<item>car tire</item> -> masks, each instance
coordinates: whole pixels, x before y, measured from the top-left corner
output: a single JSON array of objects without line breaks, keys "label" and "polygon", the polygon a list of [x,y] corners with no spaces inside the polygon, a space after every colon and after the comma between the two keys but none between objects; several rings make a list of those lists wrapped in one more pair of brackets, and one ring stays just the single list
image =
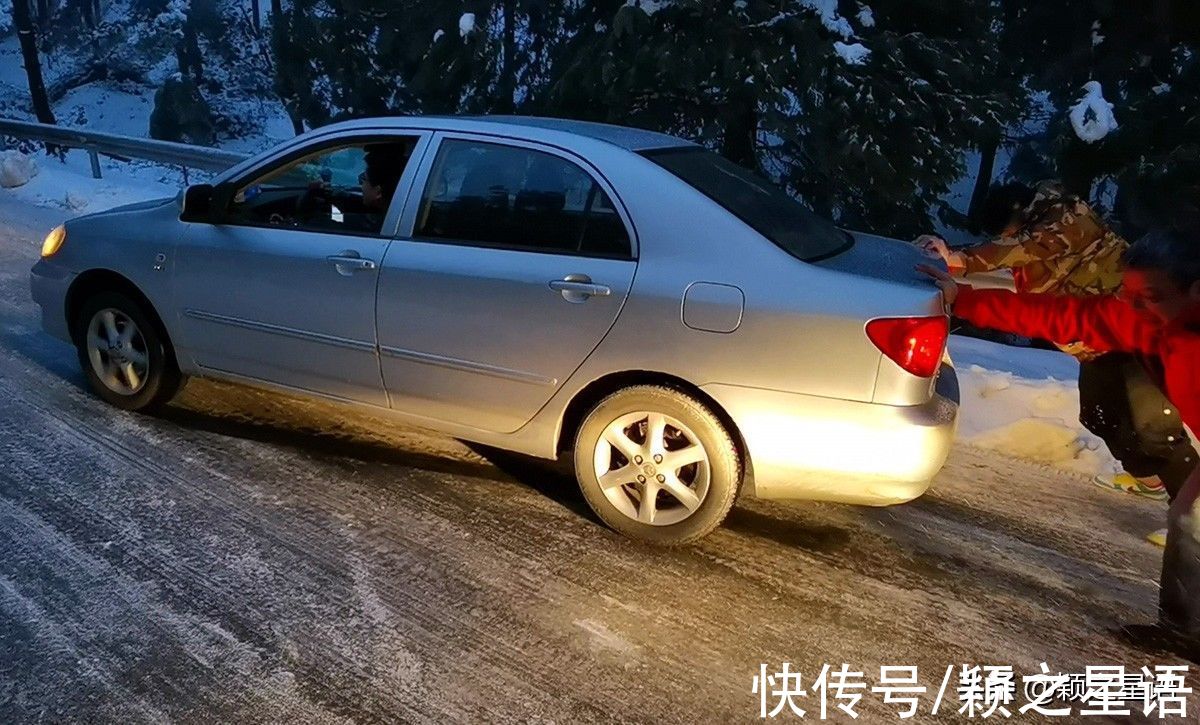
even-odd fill
[{"label": "car tire", "polygon": [[92,390],[102,399],[115,407],[132,411],[151,411],[168,403],[181,389],[186,380],[178,368],[174,354],[151,311],[129,297],[118,292],[100,292],[85,301],[75,322],[73,332],[80,364]]},{"label": "car tire", "polygon": [[[645,385],[626,388],[605,397],[588,412],[577,432],[574,447],[575,474],[584,497],[598,517],[611,528],[637,541],[666,546],[689,544],[705,536],[721,524],[739,495],[743,474],[741,458],[730,432],[707,406],[689,394],[669,387]],[[680,468],[673,464],[689,460]],[[644,495],[651,490],[652,501]]]}]

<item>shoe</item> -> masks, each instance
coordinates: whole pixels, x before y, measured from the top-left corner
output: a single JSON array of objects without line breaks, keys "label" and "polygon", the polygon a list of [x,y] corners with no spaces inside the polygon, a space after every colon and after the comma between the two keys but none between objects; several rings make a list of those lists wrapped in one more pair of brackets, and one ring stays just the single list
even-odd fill
[{"label": "shoe", "polygon": [[1116,639],[1133,648],[1153,654],[1169,653],[1196,664],[1200,664],[1200,642],[1160,623],[1150,624],[1124,624],[1112,631]]},{"label": "shoe", "polygon": [[1165,548],[1167,533],[1167,529],[1163,528],[1152,532],[1146,535],[1146,540],[1155,545],[1161,548]]},{"label": "shoe", "polygon": [[1128,493],[1156,500],[1167,500],[1169,496],[1167,490],[1158,477],[1137,478],[1123,471],[1114,475],[1101,474],[1094,477],[1092,482],[1096,485],[1109,490]]}]

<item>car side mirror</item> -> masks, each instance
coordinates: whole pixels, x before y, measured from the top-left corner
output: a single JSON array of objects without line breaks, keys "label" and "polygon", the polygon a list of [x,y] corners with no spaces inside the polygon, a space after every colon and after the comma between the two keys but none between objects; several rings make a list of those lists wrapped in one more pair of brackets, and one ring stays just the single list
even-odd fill
[{"label": "car side mirror", "polygon": [[180,217],[182,221],[199,222],[209,222],[213,207],[214,193],[214,187],[207,184],[199,184],[188,187],[184,192],[183,201]]}]

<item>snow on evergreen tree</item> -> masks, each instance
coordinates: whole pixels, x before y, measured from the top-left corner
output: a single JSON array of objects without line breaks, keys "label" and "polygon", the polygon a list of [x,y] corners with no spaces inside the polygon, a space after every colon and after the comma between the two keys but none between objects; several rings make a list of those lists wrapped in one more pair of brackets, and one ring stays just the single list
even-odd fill
[{"label": "snow on evergreen tree", "polygon": [[995,134],[1018,117],[1025,98],[1020,86],[986,70],[1000,67],[988,1],[957,2],[952,10],[924,13],[902,0],[876,1],[868,9],[807,0],[784,6],[759,0],[724,3],[677,0],[649,14],[634,4],[620,7],[609,31],[598,35],[560,74],[548,104],[554,113],[636,125],[685,135],[712,146],[731,159],[775,177],[817,209],[853,227],[910,235],[930,228],[937,199],[962,172],[962,152],[985,134]]},{"label": "snow on evergreen tree", "polygon": [[1070,108],[1068,115],[1073,129],[1078,138],[1086,143],[1094,143],[1102,140],[1117,129],[1118,125],[1113,110],[1113,104],[1108,102],[1104,97],[1101,85],[1095,81],[1090,81],[1084,85],[1083,94],[1077,103]]}]

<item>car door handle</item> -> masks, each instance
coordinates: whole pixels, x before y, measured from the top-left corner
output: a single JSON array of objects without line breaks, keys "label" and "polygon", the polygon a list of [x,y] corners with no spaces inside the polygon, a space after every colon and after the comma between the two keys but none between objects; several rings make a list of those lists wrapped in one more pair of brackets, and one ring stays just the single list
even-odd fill
[{"label": "car door handle", "polygon": [[611,289],[607,286],[593,283],[588,275],[576,274],[571,274],[562,279],[549,281],[549,288],[561,293],[564,299],[570,302],[583,302],[594,296],[611,296]]},{"label": "car door handle", "polygon": [[339,273],[348,276],[359,270],[372,270],[376,268],[376,264],[373,260],[353,255],[343,254],[341,255],[331,255],[326,257],[327,261],[333,264]]}]

